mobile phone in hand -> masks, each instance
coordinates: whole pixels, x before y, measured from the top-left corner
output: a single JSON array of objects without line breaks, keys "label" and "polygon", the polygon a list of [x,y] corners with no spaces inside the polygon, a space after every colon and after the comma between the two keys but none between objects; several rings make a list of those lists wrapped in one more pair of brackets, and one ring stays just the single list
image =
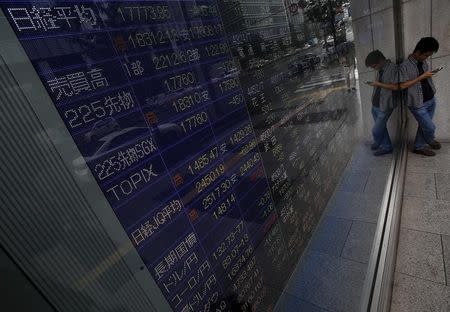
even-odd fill
[{"label": "mobile phone in hand", "polygon": [[369,85],[372,85],[374,83],[371,81],[366,81],[365,83]]},{"label": "mobile phone in hand", "polygon": [[432,73],[435,74],[442,70],[444,67],[442,66],[436,69],[432,70]]}]

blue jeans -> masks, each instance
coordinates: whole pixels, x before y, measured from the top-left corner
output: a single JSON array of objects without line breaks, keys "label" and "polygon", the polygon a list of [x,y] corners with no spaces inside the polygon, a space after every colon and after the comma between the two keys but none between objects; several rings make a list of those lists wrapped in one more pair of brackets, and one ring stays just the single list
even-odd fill
[{"label": "blue jeans", "polygon": [[432,120],[435,112],[436,104],[436,99],[434,98],[424,103],[423,102],[423,106],[419,108],[410,108],[411,113],[413,114],[418,123],[418,127],[415,140],[414,147],[416,149],[421,149],[425,148],[426,144],[434,141],[435,137],[435,131],[436,127]]},{"label": "blue jeans", "polygon": [[372,114],[374,121],[374,125],[372,131],[373,139],[375,144],[379,146],[379,148],[383,150],[390,151],[393,149],[392,143],[386,126],[388,120],[393,110],[381,111],[379,107],[372,106]]}]

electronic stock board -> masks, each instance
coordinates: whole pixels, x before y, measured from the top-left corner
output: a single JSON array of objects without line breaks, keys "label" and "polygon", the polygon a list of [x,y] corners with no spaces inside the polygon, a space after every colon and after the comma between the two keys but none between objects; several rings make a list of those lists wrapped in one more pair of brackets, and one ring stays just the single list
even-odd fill
[{"label": "electronic stock board", "polygon": [[[271,310],[302,251],[327,199],[325,194],[333,189],[333,181],[320,181],[320,175],[333,175],[335,165],[312,166],[320,152],[313,144],[336,132],[335,121],[341,120],[345,110],[309,113],[310,98],[295,99],[298,77],[294,77],[286,61],[292,44],[287,15],[282,1],[266,1],[265,5],[253,6],[251,2],[219,0],[169,1],[0,1],[5,14],[83,157],[73,162],[77,176],[92,173],[125,231],[172,308],[177,311]],[[320,124],[321,128],[308,129],[308,125]],[[317,123],[325,118],[328,124]]]}]

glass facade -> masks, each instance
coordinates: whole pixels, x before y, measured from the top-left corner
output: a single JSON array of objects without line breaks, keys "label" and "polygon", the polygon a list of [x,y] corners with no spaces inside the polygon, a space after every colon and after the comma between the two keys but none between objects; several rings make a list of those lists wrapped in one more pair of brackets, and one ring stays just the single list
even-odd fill
[{"label": "glass facade", "polygon": [[[332,311],[358,311],[380,210],[392,159],[390,154],[374,158],[367,143],[372,139],[372,87],[363,82],[376,79],[364,59],[373,50],[379,49],[395,63],[397,38],[382,35],[392,31],[394,22],[393,4],[377,8],[341,0],[295,1],[268,0],[68,1],[0,1],[1,78],[4,94],[1,101],[3,126],[2,199],[0,243],[9,261],[13,261],[50,307],[58,311],[292,311],[315,311],[320,308]],[[398,114],[395,110],[387,126],[395,147]],[[346,293],[340,302],[333,302],[332,291],[339,288]]]}]

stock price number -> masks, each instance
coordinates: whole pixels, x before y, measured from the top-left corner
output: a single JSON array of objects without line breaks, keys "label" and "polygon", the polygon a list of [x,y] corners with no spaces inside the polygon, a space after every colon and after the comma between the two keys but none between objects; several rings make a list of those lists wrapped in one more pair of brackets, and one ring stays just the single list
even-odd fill
[{"label": "stock price number", "polygon": [[252,254],[254,250],[253,251],[253,247],[249,245],[233,266],[230,273],[227,276],[232,282],[242,267],[246,262]]},{"label": "stock price number", "polygon": [[237,183],[237,176],[238,175],[234,174],[222,182],[213,190],[207,195],[203,198],[202,203],[204,210],[206,210],[210,208],[216,201],[220,199],[221,196],[230,190],[233,186],[233,185]]},{"label": "stock price number", "polygon": [[230,209],[234,202],[235,204],[236,200],[236,199],[234,194],[231,194],[231,195],[219,205],[213,213],[214,218],[217,220],[221,217],[225,215]]},{"label": "stock price number", "polygon": [[232,106],[236,106],[244,102],[244,98],[243,94],[238,94],[234,96],[228,101],[228,104]]},{"label": "stock price number", "polygon": [[200,172],[203,169],[211,163],[218,159],[220,155],[220,151],[222,154],[224,150],[224,146],[226,149],[226,145],[222,145],[219,153],[219,148],[216,146],[211,149],[205,153],[203,154],[191,163],[189,164],[188,168],[189,172],[193,175]]},{"label": "stock price number", "polygon": [[244,229],[244,225],[243,221],[241,221],[235,226],[227,236],[215,250],[212,255],[214,259],[214,260],[218,260],[233,243],[235,240],[243,230]]},{"label": "stock price number", "polygon": [[246,172],[252,168],[259,162],[260,158],[259,152],[258,154],[257,152],[253,157],[247,160],[240,168],[240,170],[241,176],[245,175]]},{"label": "stock price number", "polygon": [[153,63],[156,70],[159,70],[186,64],[192,63],[200,60],[200,55],[197,49],[191,49],[184,51],[175,51],[157,56],[152,58]]},{"label": "stock price number", "polygon": [[198,194],[200,193],[208,187],[213,183],[221,176],[225,173],[225,165],[221,164],[215,168],[205,175],[201,180],[196,182],[195,187]]},{"label": "stock price number", "polygon": [[168,78],[164,80],[164,84],[167,90],[168,91],[172,92],[180,90],[187,87],[190,87],[196,84],[197,81],[195,76],[193,72],[186,72]]},{"label": "stock price number", "polygon": [[226,92],[234,89],[239,87],[239,82],[238,78],[229,78],[231,79],[227,79],[219,83],[219,87],[222,93],[222,94]]},{"label": "stock price number", "polygon": [[117,10],[121,17],[124,22],[147,21],[162,20],[166,20],[170,19],[172,15],[170,9],[167,5],[145,5],[143,6],[132,6],[118,7]]},{"label": "stock price number", "polygon": [[205,48],[204,48],[208,56],[212,57],[214,56],[223,55],[229,52],[227,44],[222,42],[223,43],[217,43],[205,46]]},{"label": "stock price number", "polygon": [[232,134],[229,140],[232,145],[238,144],[240,142],[245,138],[253,133],[250,123],[243,128]]},{"label": "stock price number", "polygon": [[239,254],[239,253],[243,247],[247,244],[248,244],[249,240],[248,234],[244,234],[244,235],[240,241],[239,239],[239,241],[227,256],[223,259],[222,264],[223,268],[225,269],[229,268],[228,267],[231,263]]},{"label": "stock price number", "polygon": [[[161,45],[165,44],[173,40],[178,41],[180,40],[180,36],[178,30],[173,28],[174,29],[169,29],[157,31],[149,31],[139,32],[133,33],[128,36],[128,40],[133,46],[133,48],[144,48]],[[189,40],[189,38],[181,37],[181,38],[185,40]]]},{"label": "stock price number", "polygon": [[172,102],[172,105],[175,109],[177,113],[190,109],[197,106],[198,105],[211,99],[210,96],[208,89],[203,91],[197,91],[191,94],[186,95]]},{"label": "stock price number", "polygon": [[187,118],[180,123],[180,125],[186,134],[205,124],[209,122],[208,114],[204,111],[197,113]]}]

